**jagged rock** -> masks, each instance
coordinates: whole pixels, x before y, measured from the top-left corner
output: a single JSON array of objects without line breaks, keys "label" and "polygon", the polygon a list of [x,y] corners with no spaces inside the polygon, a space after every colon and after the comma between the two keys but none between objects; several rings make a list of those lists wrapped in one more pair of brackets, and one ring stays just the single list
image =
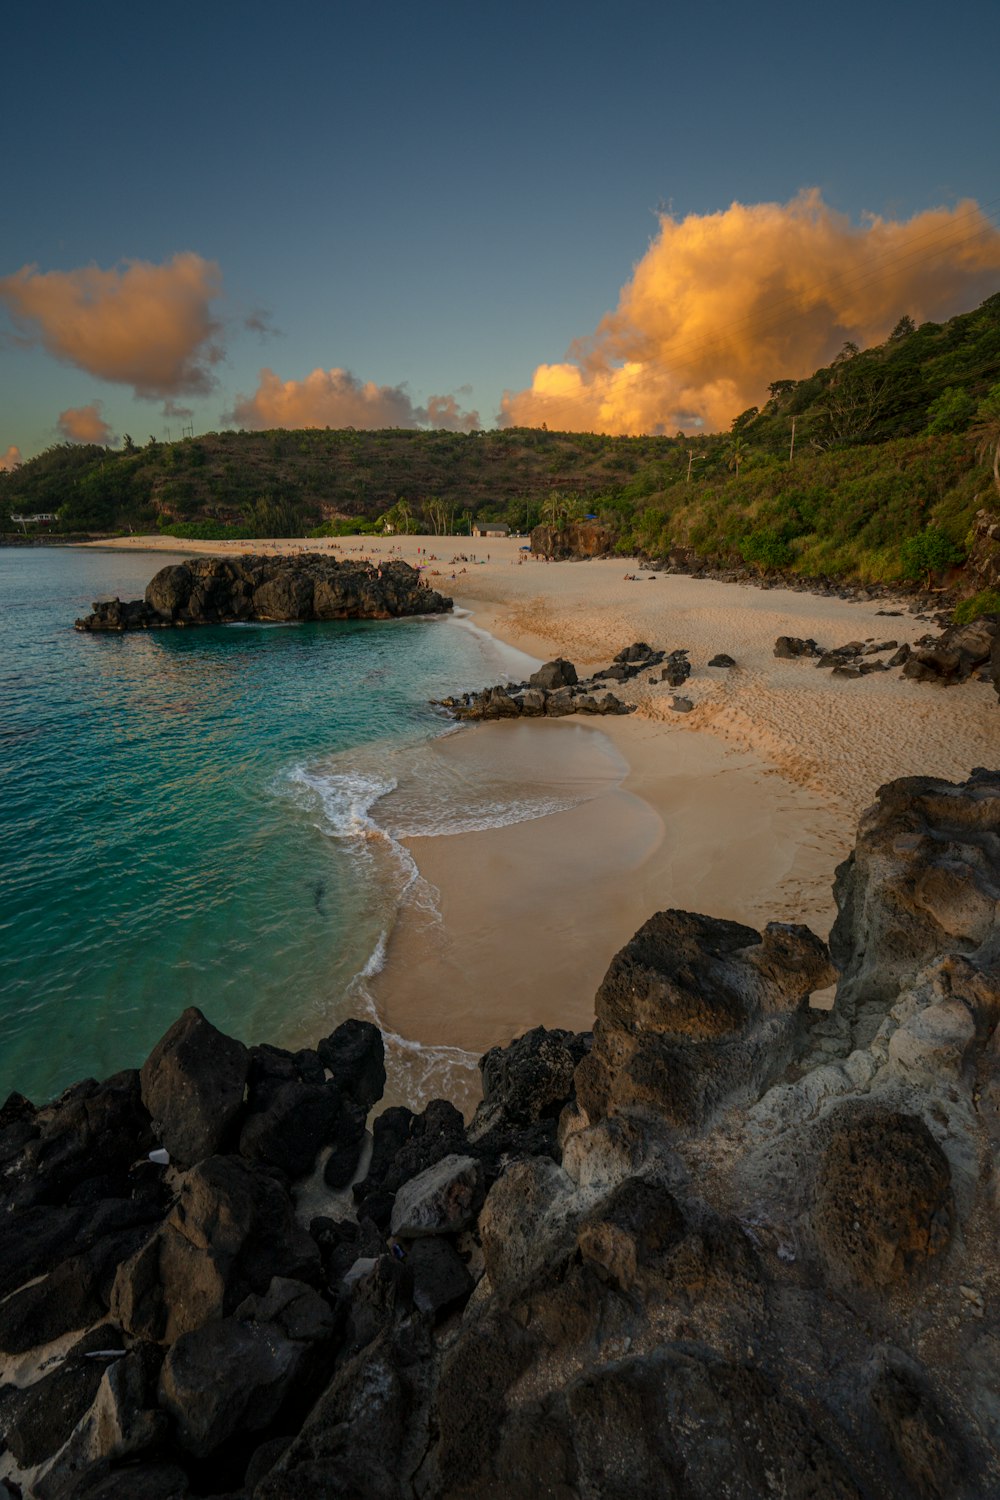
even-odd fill
[{"label": "jagged rock", "polygon": [[6,1444],[20,1467],[33,1468],[54,1454],[65,1442],[93,1402],[104,1375],[105,1361],[86,1359],[90,1351],[121,1347],[121,1337],[113,1327],[105,1324],[88,1332],[70,1348],[54,1370],[23,1389],[13,1385],[0,1386],[0,1424]]},{"label": "jagged rock", "polygon": [[638,1269],[680,1239],[684,1230],[684,1218],[674,1198],[661,1183],[648,1178],[630,1177],[618,1185],[607,1199],[585,1216],[577,1233],[577,1245],[584,1262],[596,1266],[602,1275],[627,1291],[635,1282]]},{"label": "jagged rock", "polygon": [[577,668],[570,662],[560,657],[546,663],[529,677],[530,686],[537,689],[552,691],[565,687],[571,687],[578,682]]},{"label": "jagged rock", "polygon": [[413,1302],[418,1311],[435,1317],[465,1302],[473,1289],[473,1280],[465,1264],[449,1241],[439,1236],[414,1240],[409,1250],[408,1265],[413,1278]]},{"label": "jagged rock", "polygon": [[681,687],[691,674],[691,667],[686,650],[672,652],[667,659],[667,664],[661,673],[661,680],[666,682],[672,687]]},{"label": "jagged rock", "polygon": [[344,1022],[317,1044],[316,1050],[323,1065],[331,1073],[331,1082],[367,1112],[381,1099],[385,1086],[384,1041],[378,1027],[371,1023],[352,1018]]},{"label": "jagged rock", "polygon": [[803,656],[818,656],[823,653],[812,638],[805,639],[786,636],[780,636],[776,640],[773,655],[779,658],[795,658]]},{"label": "jagged rock", "polygon": [[[139,1463],[111,1469],[100,1465],[79,1480],[71,1493],[72,1500],[186,1500],[192,1494],[185,1471],[175,1464],[159,1463]],[[70,1500],[70,1496],[59,1496],[57,1500]]]},{"label": "jagged rock", "polygon": [[821,1250],[834,1270],[865,1285],[887,1288],[913,1277],[946,1252],[952,1236],[954,1205],[948,1162],[921,1118],[875,1107],[860,1111],[852,1105],[842,1106],[830,1117],[831,1138],[819,1168],[812,1226]]},{"label": "jagged rock", "polygon": [[877,802],[862,815],[854,850],[836,872],[834,890],[839,912],[830,935],[831,955],[840,972],[835,1012],[847,1028],[847,1049],[869,1043],[891,1002],[924,965],[941,951],[973,952],[994,933],[1000,896],[1000,773],[977,769],[967,783],[955,784],[932,778],[904,778],[879,788]]},{"label": "jagged rock", "polygon": [[889,669],[893,669],[904,665],[909,658],[911,651],[909,643],[903,642],[886,664]]},{"label": "jagged rock", "polygon": [[918,681],[931,681],[945,686],[966,681],[979,668],[989,663],[994,645],[1000,631],[1000,616],[984,616],[966,624],[949,626],[932,644],[916,646],[903,666],[903,676]]},{"label": "jagged rock", "polygon": [[461,1231],[472,1222],[482,1201],[483,1191],[483,1171],[479,1160],[469,1156],[449,1155],[405,1183],[396,1194],[391,1220],[391,1231],[394,1236],[404,1239]]},{"label": "jagged rock", "polygon": [[709,660],[708,665],[711,667],[728,668],[735,667],[737,664],[734,658],[725,653],[720,653]]},{"label": "jagged rock", "polygon": [[495,1047],[480,1060],[483,1096],[470,1131],[473,1139],[501,1124],[507,1127],[530,1124],[545,1115],[555,1116],[572,1095],[574,1070],[589,1045],[590,1035],[536,1027],[503,1047]]},{"label": "jagged rock", "polygon": [[35,1480],[33,1489],[36,1500],[67,1500],[79,1493],[86,1478],[106,1473],[108,1465],[161,1448],[167,1435],[167,1416],[156,1407],[156,1395],[162,1352],[154,1346],[142,1343],[111,1362],[95,1360],[99,1382],[93,1402],[42,1477]]},{"label": "jagged rock", "polygon": [[424,584],[418,571],[401,561],[388,561],[377,567],[313,553],[286,557],[200,557],[161,570],[149,583],[143,601],[96,602],[91,615],[76,621],[77,630],[96,631],[161,628],[254,619],[282,621],[366,618],[383,619],[451,610],[452,602]]},{"label": "jagged rock", "polygon": [[185,1176],[177,1203],[162,1227],[118,1270],[111,1299],[112,1314],[123,1329],[137,1337],[170,1345],[180,1336],[228,1313],[252,1291],[265,1292],[274,1276],[315,1279],[319,1272],[319,1251],[309,1235],[297,1225],[291,1201],[280,1183],[264,1169],[256,1168],[237,1157],[211,1157],[200,1163]]},{"label": "jagged rock", "polygon": [[387,1110],[374,1121],[372,1155],[367,1176],[352,1189],[360,1215],[368,1216],[381,1227],[388,1229],[393,1200],[402,1184],[450,1155],[467,1155],[467,1141],[464,1121],[460,1112],[446,1100],[432,1100],[420,1115],[399,1107]]},{"label": "jagged rock", "polygon": [[593,1049],[576,1069],[577,1096],[591,1121],[633,1105],[652,1109],[678,1125],[703,1125],[723,1103],[760,1087],[787,1063],[802,1029],[801,1013],[811,993],[833,978],[826,947],[808,928],[771,923],[763,935],[735,923],[669,910],[652,917],[614,959],[597,994]]},{"label": "jagged rock", "polygon": [[291,1081],[280,1085],[263,1110],[248,1115],[240,1134],[239,1151],[244,1158],[277,1167],[293,1180],[309,1172],[321,1147],[337,1142],[342,1130],[356,1145],[360,1138],[354,1113],[344,1103],[335,1084],[313,1084]]},{"label": "jagged rock", "polygon": [[275,1325],[246,1322],[227,1317],[181,1335],[167,1354],[160,1379],[159,1403],[175,1423],[178,1442],[185,1451],[199,1458],[210,1454],[237,1431],[251,1433],[266,1429],[278,1412],[293,1381],[303,1353],[303,1347],[283,1335]]},{"label": "jagged rock", "polygon": [[142,1100],[151,1117],[154,1133],[180,1167],[189,1167],[222,1148],[242,1106],[250,1056],[242,1043],[218,1031],[196,1008],[190,1006],[151,1051],[141,1071]]},{"label": "jagged rock", "polygon": [[689,698],[684,696],[674,695],[671,702],[671,708],[676,712],[684,713],[691,712],[694,707],[694,702]]},{"label": "jagged rock", "polygon": [[652,648],[645,642],[635,642],[617,653],[613,659],[617,663],[633,663],[646,664],[649,658],[655,654]]},{"label": "jagged rock", "polygon": [[49,1106],[12,1122],[8,1129],[8,1160],[2,1175],[3,1189],[9,1200],[23,1208],[34,1202],[62,1203],[71,1196],[86,1199],[92,1183],[99,1197],[128,1196],[130,1191],[129,1171],[136,1158],[144,1155],[154,1144],[149,1117],[140,1099],[139,1074],[129,1069],[99,1083],[92,1079],[72,1087]]}]

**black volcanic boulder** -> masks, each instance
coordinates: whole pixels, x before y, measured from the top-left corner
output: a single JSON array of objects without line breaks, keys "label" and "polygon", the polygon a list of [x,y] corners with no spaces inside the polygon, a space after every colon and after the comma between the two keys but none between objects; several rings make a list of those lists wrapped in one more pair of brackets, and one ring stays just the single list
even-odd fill
[{"label": "black volcanic boulder", "polygon": [[776,658],[790,659],[805,656],[818,656],[822,654],[816,642],[812,639],[795,638],[787,636],[779,636],[776,640],[773,653]]},{"label": "black volcanic boulder", "polygon": [[218,1151],[242,1107],[250,1054],[242,1043],[218,1031],[197,1008],[189,1007],[156,1045],[141,1069],[142,1100],[152,1118],[154,1132],[174,1161],[185,1168]]},{"label": "black volcanic boulder", "polygon": [[147,585],[144,598],[148,607],[172,621],[188,605],[194,581],[189,567],[184,564],[174,564],[161,569]]},{"label": "black volcanic boulder", "polygon": [[941,685],[949,685],[966,681],[979,668],[989,664],[995,643],[1000,633],[1000,617],[992,615],[981,617],[971,622],[949,627],[936,640],[915,648],[903,667],[902,675],[913,680],[935,682]]},{"label": "black volcanic boulder", "polygon": [[350,1018],[317,1044],[316,1051],[322,1064],[331,1073],[331,1080],[341,1092],[347,1094],[367,1112],[381,1099],[386,1080],[384,1043],[381,1031],[373,1023]]},{"label": "black volcanic boulder", "polygon": [[560,657],[545,664],[529,677],[529,682],[532,687],[550,691],[565,687],[574,686],[578,680],[576,667],[570,662]]},{"label": "black volcanic boulder", "polygon": [[769,923],[763,935],[734,922],[673,910],[654,915],[615,957],[597,993],[593,1048],[575,1070],[577,1099],[591,1121],[632,1108],[655,1112],[678,1126],[703,1126],[721,1106],[761,1087],[787,1064],[805,1026],[803,1011],[811,992],[828,984],[834,976],[825,944],[805,926]]},{"label": "black volcanic boulder", "polygon": [[261,584],[253,594],[254,617],[262,620],[291,621],[306,619],[312,615],[314,583],[311,577],[287,570]]},{"label": "black volcanic boulder", "polygon": [[152,579],[141,602],[106,601],[94,603],[92,614],[75,622],[79,631],[117,631],[252,620],[281,621],[359,619],[385,619],[450,611],[453,602],[425,585],[418,571],[400,560],[383,563],[340,561],[325,554],[307,553],[293,556],[199,557],[161,569]]}]

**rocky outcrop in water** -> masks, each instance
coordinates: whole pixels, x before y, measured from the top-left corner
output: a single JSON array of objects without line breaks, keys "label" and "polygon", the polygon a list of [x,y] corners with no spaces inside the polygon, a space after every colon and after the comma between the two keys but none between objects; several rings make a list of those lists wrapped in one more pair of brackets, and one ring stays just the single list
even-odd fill
[{"label": "rocky outcrop in water", "polygon": [[[383,1088],[382,1040],[374,1026],[350,1021],[313,1049],[244,1048],[188,1010],[138,1071],[80,1084],[42,1110],[15,1095],[0,1110],[0,1348],[5,1355],[0,1407],[7,1475],[40,1500],[243,1495],[258,1500],[470,1500],[546,1496],[567,1500],[779,1500],[979,1500],[1000,1493],[1000,1272],[996,1165],[1000,1136],[1000,772],[976,771],[964,785],[917,777],[883,787],[835,881],[838,915],[829,948],[806,927],[773,922],[763,931],[682,910],[655,914],[613,960],[597,995],[594,1036],[537,1029],[482,1059],[483,1100],[470,1124],[445,1100],[364,1119]],[[303,1206],[334,1160],[340,1191],[320,1214]],[[810,996],[836,982],[832,1011],[810,1007]],[[167,1168],[146,1157],[169,1140],[177,1156]]]},{"label": "rocky outcrop in water", "polygon": [[251,621],[273,622],[392,618],[449,611],[453,602],[425,585],[416,570],[400,560],[381,563],[339,561],[319,553],[290,556],[197,557],[161,569],[148,584],[143,600],[95,602],[92,614],[75,622],[76,630],[113,632]]}]

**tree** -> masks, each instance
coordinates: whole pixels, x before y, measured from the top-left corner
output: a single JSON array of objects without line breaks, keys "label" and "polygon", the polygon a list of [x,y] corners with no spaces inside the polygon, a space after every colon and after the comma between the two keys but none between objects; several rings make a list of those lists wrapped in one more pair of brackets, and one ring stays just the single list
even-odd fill
[{"label": "tree", "polygon": [[937,435],[962,430],[967,426],[975,411],[975,402],[964,388],[948,386],[929,406],[927,412],[928,421],[927,430],[928,434]]},{"label": "tree", "polygon": [[747,444],[741,435],[735,435],[726,450],[727,467],[735,472],[735,478],[739,480],[739,472],[741,464],[745,461],[748,455]]},{"label": "tree", "polygon": [[903,541],[900,550],[903,577],[916,581],[925,577],[925,587],[930,588],[933,574],[962,561],[964,556],[947,535],[935,526],[928,526],[920,533]]},{"label": "tree", "polygon": [[812,446],[821,450],[859,439],[873,426],[886,404],[889,382],[870,361],[856,357],[856,353],[843,361],[835,361],[834,372],[827,390],[825,403],[817,408],[821,421],[819,431],[811,438]]},{"label": "tree", "polygon": [[755,568],[762,575],[770,570],[788,567],[793,559],[791,550],[780,534],[769,528],[758,528],[738,541],[738,548],[744,561]]},{"label": "tree", "polygon": [[992,461],[993,480],[999,496],[1000,494],[1000,383],[996,383],[976,409],[975,421],[970,434],[976,445],[976,456],[981,461]]},{"label": "tree", "polygon": [[898,321],[889,336],[889,343],[897,343],[916,332],[916,324],[910,315],[904,315]]}]

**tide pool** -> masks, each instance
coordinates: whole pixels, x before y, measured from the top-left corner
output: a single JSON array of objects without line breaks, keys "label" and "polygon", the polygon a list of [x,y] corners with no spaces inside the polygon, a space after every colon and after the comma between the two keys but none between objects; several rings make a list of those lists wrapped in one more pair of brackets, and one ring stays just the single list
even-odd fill
[{"label": "tide pool", "polygon": [[177,557],[60,549],[0,549],[0,1099],[15,1088],[41,1103],[74,1080],[137,1065],[185,1005],[197,1005],[218,1026],[248,1041],[314,1040],[360,1008],[355,978],[376,965],[399,902],[434,903],[395,841],[380,830],[372,809],[397,783],[396,762],[448,729],[427,699],[503,679],[514,668],[498,643],[452,619],[208,628],[106,636],[78,635],[71,623],[101,596],[139,597],[152,573]]}]

